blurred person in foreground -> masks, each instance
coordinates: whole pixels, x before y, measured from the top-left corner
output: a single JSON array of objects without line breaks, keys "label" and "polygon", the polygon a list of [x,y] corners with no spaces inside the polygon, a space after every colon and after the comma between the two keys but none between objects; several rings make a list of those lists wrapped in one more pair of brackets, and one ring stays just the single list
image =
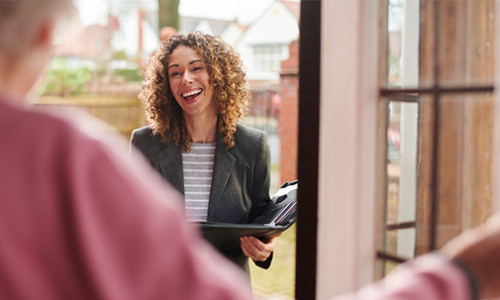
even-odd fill
[{"label": "blurred person in foreground", "polygon": [[[153,167],[183,195],[187,219],[193,222],[212,222],[246,224],[265,213],[266,206],[270,203],[270,151],[265,132],[237,123],[244,113],[248,103],[249,93],[246,88],[246,77],[240,57],[231,46],[218,37],[198,32],[193,32],[186,34],[176,34],[161,43],[152,58],[145,73],[140,98],[144,101],[150,125],[133,131],[131,142],[148,160]],[[264,242],[253,236],[241,237],[241,249],[220,249],[221,253],[249,273],[249,257],[258,266],[266,269],[270,266],[277,237]]]},{"label": "blurred person in foreground", "polygon": [[121,141],[125,154],[111,149],[117,146],[100,141],[66,121],[52,115],[26,110],[25,103],[34,84],[50,58],[56,28],[64,17],[75,17],[75,10],[70,0],[1,0],[0,5],[0,136],[2,143],[0,153],[0,299],[208,299],[250,299],[250,288],[243,272],[227,261],[185,223],[178,193],[150,170],[146,162],[128,161],[126,143]]}]

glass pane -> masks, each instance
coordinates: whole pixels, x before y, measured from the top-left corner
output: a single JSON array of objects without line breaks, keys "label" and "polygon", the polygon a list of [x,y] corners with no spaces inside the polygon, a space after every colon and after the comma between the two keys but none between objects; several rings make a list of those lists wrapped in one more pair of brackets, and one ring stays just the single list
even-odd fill
[{"label": "glass pane", "polygon": [[387,49],[388,53],[388,59],[387,63],[388,67],[388,85],[391,87],[396,86],[400,86],[401,82],[401,58],[403,17],[403,0],[390,0],[388,8],[388,33],[387,37],[388,41],[388,45]]},{"label": "glass pane", "polygon": [[[387,191],[386,212],[385,225],[392,225],[416,221],[417,164],[417,144],[418,107],[418,103],[409,103],[389,101],[387,137]],[[415,239],[415,231],[401,230],[387,230],[385,236],[384,251],[400,257],[409,258],[414,257]]]},{"label": "glass pane", "polygon": [[383,259],[377,259],[376,264],[376,270],[375,279],[377,280],[389,274],[398,267],[398,263]]},{"label": "glass pane", "polygon": [[420,7],[418,1],[398,0],[390,0],[388,4],[388,29],[387,38],[388,46],[387,48],[388,88],[414,88],[418,86],[419,42],[419,11]]},{"label": "glass pane", "polygon": [[[474,1],[438,1],[424,0],[422,4],[422,44],[420,57],[422,64],[420,71],[421,86],[429,86],[433,85],[437,74],[439,74],[439,85],[448,87],[482,85],[493,85],[494,33],[494,0]],[[438,60],[434,59],[436,46],[438,49]]]},{"label": "glass pane", "polygon": [[[433,161],[432,153],[434,141],[434,128],[433,123],[435,111],[432,97],[423,97],[421,105],[421,118],[419,130],[420,134],[419,199],[418,205],[417,250],[419,254],[430,250],[430,225],[432,205],[431,200],[433,195],[431,187],[435,185],[437,198],[438,217],[435,232],[437,236],[436,247],[440,247],[447,241],[465,229],[479,224],[488,218],[492,212],[492,162],[493,150],[492,146],[493,120],[493,96],[489,94],[446,95],[439,99],[439,104],[437,138],[437,161]],[[433,178],[432,168],[436,167],[436,178]]]},{"label": "glass pane", "polygon": [[394,270],[397,268],[399,264],[394,262],[388,261],[385,264],[385,274],[388,275]]},{"label": "glass pane", "polygon": [[411,258],[415,257],[415,251],[416,233],[416,229],[414,228],[409,228],[405,229],[397,230],[398,240],[397,248],[397,252],[398,256],[405,258]]}]

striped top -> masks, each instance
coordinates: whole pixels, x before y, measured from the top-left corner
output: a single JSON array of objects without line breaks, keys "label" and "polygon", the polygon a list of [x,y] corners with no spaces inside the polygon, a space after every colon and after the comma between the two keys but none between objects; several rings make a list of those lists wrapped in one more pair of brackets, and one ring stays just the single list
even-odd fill
[{"label": "striped top", "polygon": [[192,143],[191,151],[187,152],[183,151],[182,156],[184,183],[184,190],[186,214],[188,221],[201,222],[207,221],[209,199],[210,195],[213,172],[216,142],[212,143]]}]

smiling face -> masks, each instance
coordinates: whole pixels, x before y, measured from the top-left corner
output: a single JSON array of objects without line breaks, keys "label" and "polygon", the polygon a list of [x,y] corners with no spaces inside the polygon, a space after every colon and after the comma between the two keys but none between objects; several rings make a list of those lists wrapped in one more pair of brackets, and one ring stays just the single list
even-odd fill
[{"label": "smiling face", "polygon": [[206,65],[198,54],[191,47],[180,45],[171,54],[168,60],[167,69],[170,88],[173,95],[177,102],[182,107],[184,118],[212,118],[217,116],[215,102],[213,98],[214,90],[210,82],[210,77],[208,73]]}]

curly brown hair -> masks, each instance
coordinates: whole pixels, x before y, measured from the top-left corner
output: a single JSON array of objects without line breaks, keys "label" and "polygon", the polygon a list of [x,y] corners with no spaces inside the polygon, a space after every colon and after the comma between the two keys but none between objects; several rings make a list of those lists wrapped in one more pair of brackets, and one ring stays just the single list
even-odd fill
[{"label": "curly brown hair", "polygon": [[175,146],[181,142],[186,151],[190,150],[192,141],[187,131],[181,108],[174,98],[169,85],[167,66],[170,55],[180,45],[191,47],[197,53],[207,66],[207,70],[210,78],[210,83],[213,87],[217,111],[217,129],[223,136],[224,142],[229,148],[234,146],[233,134],[236,130],[236,122],[243,116],[248,104],[249,93],[245,86],[247,81],[242,62],[239,56],[234,49],[220,38],[199,32],[192,32],[187,34],[177,34],[164,41],[159,45],[146,70],[139,98],[145,103],[146,115],[154,135],[160,135],[162,142],[171,141]]}]

